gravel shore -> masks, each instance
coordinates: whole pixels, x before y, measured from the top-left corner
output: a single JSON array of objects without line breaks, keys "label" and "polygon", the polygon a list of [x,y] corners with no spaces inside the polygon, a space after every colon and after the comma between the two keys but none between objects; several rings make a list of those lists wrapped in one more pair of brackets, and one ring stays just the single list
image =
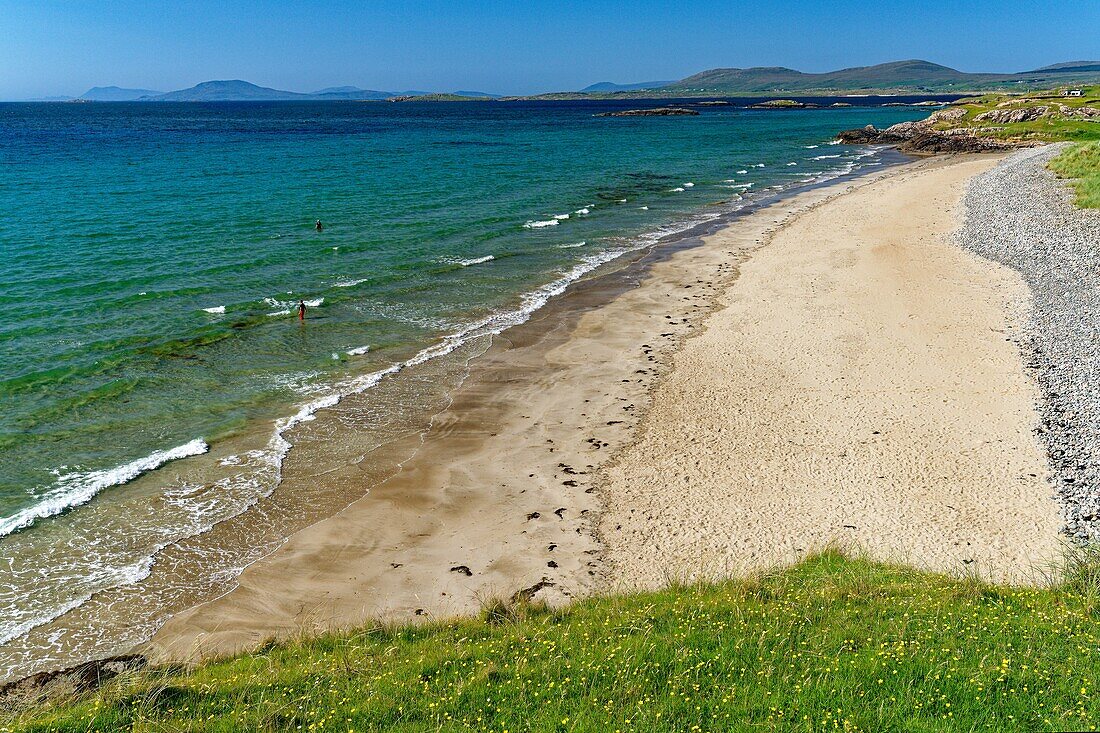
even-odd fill
[{"label": "gravel shore", "polygon": [[973,178],[964,200],[966,220],[957,237],[962,247],[1019,271],[1034,295],[1027,333],[1021,335],[1020,345],[1028,367],[1034,372],[1042,392],[1040,433],[1047,449],[1065,519],[1065,533],[1079,540],[1100,540],[1100,308],[1100,212],[1074,208],[1068,187],[1047,170],[1045,166],[1065,145],[1054,145],[1012,153],[993,170]]}]

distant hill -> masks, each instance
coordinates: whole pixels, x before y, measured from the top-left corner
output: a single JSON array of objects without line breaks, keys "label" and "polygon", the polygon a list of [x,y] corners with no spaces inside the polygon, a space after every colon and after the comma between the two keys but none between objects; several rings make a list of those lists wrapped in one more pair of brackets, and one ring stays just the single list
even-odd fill
[{"label": "distant hill", "polygon": [[502,95],[498,95],[484,92],[459,90],[451,93],[453,96],[471,98],[484,98],[495,99],[500,97]]},{"label": "distant hill", "polygon": [[240,80],[220,80],[200,83],[190,88],[143,98],[144,100],[173,102],[186,101],[274,101],[311,100],[313,95],[284,91],[263,87]]},{"label": "distant hill", "polygon": [[330,87],[315,91],[310,93],[314,95],[337,94],[363,92],[369,90],[364,90],[354,86],[339,86],[335,87]]},{"label": "distant hill", "polygon": [[[340,86],[324,88],[310,93],[293,92],[264,87],[240,80],[219,80],[200,83],[190,88],[167,93],[151,92],[143,96],[131,98],[143,101],[183,102],[188,101],[206,102],[223,101],[317,101],[336,100],[359,101],[384,100],[396,97],[424,96],[432,93],[421,91],[409,91],[397,92],[363,89],[353,86]],[[497,95],[472,91],[461,91],[446,95],[436,95],[463,98],[496,98]]]},{"label": "distant hill", "polygon": [[148,96],[154,96],[162,94],[162,92],[144,89],[135,89],[121,88],[117,86],[106,86],[102,87],[93,87],[80,96],[80,99],[92,101],[133,101]]},{"label": "distant hill", "polygon": [[1033,73],[1054,71],[1055,72],[1073,72],[1082,71],[1087,72],[1100,71],[1100,61],[1071,61],[1042,67],[1034,72],[1024,72],[1027,73]]},{"label": "distant hill", "polygon": [[626,84],[620,84],[604,81],[590,85],[579,91],[584,92],[603,92],[630,91],[646,89],[655,89],[676,83],[673,81],[657,81]]},{"label": "distant hill", "polygon": [[821,73],[807,73],[784,67],[723,68],[701,72],[661,88],[661,92],[691,94],[772,94],[789,92],[818,93],[922,92],[927,93],[962,92],[1013,89],[1025,90],[1090,79],[1100,80],[1100,69],[1091,68],[1092,62],[1070,62],[1028,72],[1009,74],[964,72],[945,66],[922,60],[907,60],[862,67],[856,67]]},{"label": "distant hill", "polygon": [[349,100],[383,100],[391,96],[393,92],[363,89],[352,86],[340,86],[338,87],[332,87],[312,92],[308,96],[316,99]]}]

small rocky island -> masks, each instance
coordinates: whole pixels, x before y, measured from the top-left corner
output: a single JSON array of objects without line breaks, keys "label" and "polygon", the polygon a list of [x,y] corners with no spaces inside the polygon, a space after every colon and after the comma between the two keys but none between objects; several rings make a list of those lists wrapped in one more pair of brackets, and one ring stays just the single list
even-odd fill
[{"label": "small rocky island", "polygon": [[679,107],[658,107],[660,108],[638,109],[625,110],[600,113],[593,116],[598,117],[618,117],[641,116],[698,116],[700,113],[696,110]]},{"label": "small rocky island", "polygon": [[813,109],[821,107],[817,104],[787,99],[775,99],[752,104],[747,107],[750,109]]}]

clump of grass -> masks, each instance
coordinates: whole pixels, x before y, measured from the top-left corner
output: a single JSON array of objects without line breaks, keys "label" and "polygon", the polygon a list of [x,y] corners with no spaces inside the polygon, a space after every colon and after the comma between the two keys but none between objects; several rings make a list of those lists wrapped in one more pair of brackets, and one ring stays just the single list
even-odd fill
[{"label": "clump of grass", "polygon": [[1075,144],[1050,161],[1049,166],[1059,177],[1071,179],[1071,185],[1075,192],[1075,203],[1082,208],[1100,208],[1100,142]]},{"label": "clump of grass", "polygon": [[148,669],[121,676],[95,692],[16,714],[7,729],[33,731],[320,731],[506,731],[904,730],[909,731],[1095,729],[1100,723],[1100,623],[1094,604],[1098,574],[1095,554],[1075,556],[1067,582],[1046,588],[1000,587],[856,559],[831,550],[785,570],[747,580],[690,584],[660,591],[587,599],[564,609],[518,609],[503,603],[488,604],[484,618],[404,627],[382,627],[272,645],[253,653],[205,663],[192,670]]}]

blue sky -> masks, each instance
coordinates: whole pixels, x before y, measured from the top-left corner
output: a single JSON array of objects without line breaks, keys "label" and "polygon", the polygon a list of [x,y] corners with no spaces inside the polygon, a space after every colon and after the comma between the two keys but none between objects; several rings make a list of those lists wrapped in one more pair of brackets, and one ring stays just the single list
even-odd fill
[{"label": "blue sky", "polygon": [[1059,61],[1100,58],[1100,3],[1095,0],[1014,2],[983,0],[840,0],[833,2],[790,0],[723,2],[708,0],[605,2],[542,1],[480,2],[421,0],[298,2],[181,0],[174,2],[119,0],[0,0],[0,100],[79,93],[94,85],[115,85],[168,91],[211,79],[241,78],[267,86],[300,91],[347,84],[376,89],[477,90],[509,94],[576,89],[600,80],[623,82],[675,79],[716,66],[783,65],[811,72],[906,58],[923,58],[967,71],[1018,71]]}]

